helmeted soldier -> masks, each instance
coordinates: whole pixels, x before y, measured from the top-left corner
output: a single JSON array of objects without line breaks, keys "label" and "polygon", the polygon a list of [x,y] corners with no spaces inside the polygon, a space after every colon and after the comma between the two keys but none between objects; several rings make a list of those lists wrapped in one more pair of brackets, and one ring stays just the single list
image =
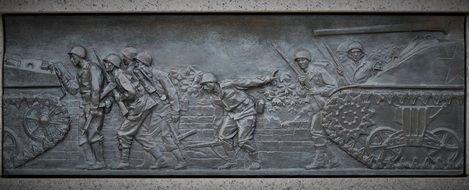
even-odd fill
[{"label": "helmeted soldier", "polygon": [[[320,126],[320,111],[323,107],[331,92],[337,88],[337,82],[331,75],[327,69],[329,63],[325,61],[320,61],[312,62],[310,51],[302,49],[295,53],[294,61],[307,75],[298,77],[299,83],[305,88],[306,96],[309,100],[309,103],[302,107],[294,121],[298,120],[301,117],[306,117],[310,118],[309,122],[312,136],[315,143],[315,156],[312,164],[308,165],[304,168],[309,169],[325,167],[332,167],[337,164],[332,153],[328,150],[327,145],[328,141],[324,137],[322,129]],[[325,160],[324,163],[318,161],[320,160]]]},{"label": "helmeted soldier", "polygon": [[103,141],[104,139],[101,131],[103,124],[105,108],[109,108],[111,102],[108,100],[104,101],[100,97],[103,85],[103,72],[95,63],[91,62],[86,59],[86,49],[80,46],[74,46],[68,53],[70,59],[73,65],[75,65],[79,69],[76,77],[78,85],[78,90],[66,90],[71,94],[81,93],[82,103],[80,107],[82,110],[80,117],[79,124],[81,131],[79,137],[79,145],[85,153],[85,164],[76,167],[78,168],[85,169],[102,169],[106,167],[103,154]]},{"label": "helmeted soldier", "polygon": [[[103,64],[105,71],[109,73],[108,77],[110,77],[108,80],[109,83],[105,85],[101,96],[107,95],[109,93],[114,89],[115,89],[117,85],[115,82],[115,77],[113,77],[123,72],[120,68],[122,64],[121,63],[122,61],[118,54],[113,53],[109,53],[103,60]],[[118,97],[121,94],[117,94]]]},{"label": "helmeted soldier", "polygon": [[119,95],[115,97],[116,101],[123,101],[126,105],[128,112],[124,117],[124,121],[123,122],[118,130],[118,137],[119,147],[121,154],[119,164],[113,168],[116,169],[128,169],[130,166],[129,162],[130,150],[132,143],[134,140],[138,143],[157,160],[156,163],[164,165],[165,163],[161,150],[156,146],[156,142],[152,137],[145,127],[141,127],[144,122],[158,102],[150,96],[150,95],[144,88],[139,80],[134,75],[124,72],[115,71],[116,66],[120,65],[120,58],[116,55],[112,55],[107,56],[104,62],[110,62],[107,64],[105,63],[106,67],[113,71],[114,76],[118,91],[120,91]]},{"label": "helmeted soldier", "polygon": [[[138,54],[135,59],[135,65],[132,71],[132,74],[138,79],[139,79],[146,91],[151,94],[155,93],[162,93],[160,92],[156,92],[157,88],[156,90],[155,84],[153,84],[153,78],[150,67],[151,67],[152,63],[152,58],[150,54],[145,51]],[[163,95],[159,98],[163,98],[165,99],[164,93],[161,94]],[[158,90],[162,90],[160,87]]]},{"label": "helmeted soldier", "polygon": [[366,55],[364,52],[363,46],[358,41],[354,41],[350,42],[344,42],[339,45],[336,51],[336,54],[338,57],[339,64],[341,64],[344,70],[343,76],[346,77],[349,82],[340,79],[341,86],[363,83],[367,81],[371,77],[381,70],[381,68],[376,67],[376,65],[366,59]]},{"label": "helmeted soldier", "polygon": [[316,109],[315,107],[314,112],[318,112],[324,105],[328,94],[337,88],[337,83],[335,79],[331,75],[327,69],[329,63],[324,61],[312,62],[311,55],[309,51],[304,49],[300,49],[295,53],[294,62],[305,72],[306,76],[299,76],[298,79],[300,84],[306,88],[307,93],[314,96],[315,101],[311,103],[316,104]]},{"label": "helmeted soldier", "polygon": [[151,69],[152,63],[152,58],[148,52],[141,52],[136,57],[137,66],[134,71],[135,76],[140,80],[145,89],[155,100],[159,102],[157,106],[152,110],[150,122],[145,123],[145,127],[151,132],[155,130],[159,130],[164,144],[167,151],[172,153],[177,160],[177,164],[175,165],[175,169],[180,169],[185,168],[187,164],[184,158],[181,150],[178,146],[179,142],[175,125],[179,118],[180,114],[180,108],[178,95],[175,87],[169,78],[169,74],[162,71],[156,68]]},{"label": "helmeted soldier", "polygon": [[129,46],[124,48],[121,53],[123,58],[122,60],[123,64],[121,68],[124,71],[130,71],[130,72],[134,69],[135,65],[135,59],[137,55],[137,49]]},{"label": "helmeted soldier", "polygon": [[[261,166],[256,149],[253,143],[254,134],[256,123],[256,115],[255,102],[253,98],[243,91],[253,87],[257,87],[269,83],[276,78],[275,76],[277,72],[276,70],[272,75],[260,78],[250,79],[227,80],[225,81],[219,82],[214,74],[210,73],[203,74],[200,83],[203,90],[212,96],[214,104],[222,108],[226,114],[223,115],[218,132],[218,139],[223,143],[223,147],[226,152],[233,152],[234,144],[234,140],[236,137],[238,143],[237,146],[248,154],[252,162],[249,169],[260,169]],[[235,159],[236,154],[234,153],[224,165],[217,167],[220,169],[228,169],[236,166]]]},{"label": "helmeted soldier", "polygon": [[103,59],[103,62],[106,70],[106,72],[117,72],[121,71],[120,66],[121,68],[121,58],[116,54],[112,53],[108,55]]}]

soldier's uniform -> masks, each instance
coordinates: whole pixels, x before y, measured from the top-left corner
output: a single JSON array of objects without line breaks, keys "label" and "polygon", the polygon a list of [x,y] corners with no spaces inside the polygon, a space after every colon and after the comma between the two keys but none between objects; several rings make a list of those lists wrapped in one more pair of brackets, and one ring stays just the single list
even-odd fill
[{"label": "soldier's uniform", "polygon": [[334,90],[337,89],[337,83],[336,79],[332,77],[326,69],[328,62],[314,62],[306,69],[307,80],[314,88],[306,90],[310,93],[315,93],[314,97],[315,100],[311,102],[314,106],[313,113],[319,112],[325,104],[329,94]]},{"label": "soldier's uniform", "polygon": [[[101,132],[103,124],[105,108],[104,103],[100,97],[103,87],[103,71],[94,63],[85,60],[86,54],[86,50],[80,46],[73,47],[68,54],[75,59],[80,59],[81,67],[76,76],[76,83],[79,84],[75,87],[74,83],[67,82],[62,84],[68,85],[64,88],[70,93],[73,94],[80,93],[82,100],[80,107],[82,111],[79,118],[80,133],[78,138],[79,144],[84,150],[86,162],[85,164],[77,167],[81,169],[101,169],[105,167],[103,155],[103,142],[104,138]],[[88,119],[90,123],[87,129],[85,129]]]},{"label": "soldier's uniform", "polygon": [[[231,149],[234,145],[235,137],[240,148],[245,151],[256,165],[253,169],[259,169],[260,165],[256,149],[252,141],[253,141],[256,124],[256,113],[255,102],[252,97],[247,94],[244,90],[253,87],[257,87],[268,83],[273,79],[268,76],[267,77],[252,79],[248,79],[228,80],[220,82],[220,87],[221,91],[218,95],[212,94],[213,102],[214,104],[223,108],[226,114],[224,114],[222,122],[218,132],[218,138],[220,141],[225,143],[224,150]],[[234,160],[229,160],[227,163],[219,169],[223,169],[234,166]],[[215,80],[208,82],[217,82]]]},{"label": "soldier's uniform", "polygon": [[[135,140],[143,146],[146,151],[151,151],[156,145],[156,143],[149,133],[148,133],[146,128],[140,128],[145,120],[150,114],[153,108],[158,104],[145,90],[138,80],[133,79],[132,77],[122,72],[118,73],[117,72],[116,81],[120,89],[124,90],[122,98],[123,101],[127,106],[129,113],[124,117],[124,121],[121,126],[118,130],[118,137],[120,148],[125,153],[122,153],[125,159],[128,159],[128,154],[131,147],[132,141]],[[160,155],[161,157],[161,153],[157,153],[159,159]]]},{"label": "soldier's uniform", "polygon": [[[171,81],[170,81],[168,73],[155,69],[154,68],[153,73],[153,81],[158,93],[154,95],[161,100],[160,104],[154,109],[152,113],[150,125],[160,126],[161,131],[161,135],[164,142],[166,146],[166,150],[170,152],[179,149],[174,139],[178,137],[172,137],[170,126],[171,120],[171,114],[179,114],[180,109],[178,96],[175,88]],[[165,96],[168,98],[160,98]]]},{"label": "soldier's uniform", "polygon": [[104,115],[104,108],[99,107],[100,99],[100,92],[102,88],[103,82],[102,70],[93,63],[87,62],[83,68],[79,71],[77,75],[77,79],[79,86],[79,91],[81,95],[83,101],[80,107],[84,110],[83,111],[80,116],[83,126],[84,128],[84,123],[89,116],[93,118],[90,125],[85,134],[79,136],[79,144],[81,145],[88,142],[90,143],[94,143],[99,141],[103,141],[103,134],[102,136],[101,131]]},{"label": "soldier's uniform", "polygon": [[175,167],[175,169],[181,169],[185,167],[186,163],[180,149],[176,142],[178,137],[171,130],[175,127],[171,117],[179,117],[180,108],[178,95],[175,87],[169,78],[169,74],[157,69],[150,70],[151,62],[151,57],[144,52],[137,56],[137,58],[141,62],[134,70],[134,75],[138,78],[145,89],[150,94],[152,98],[159,102],[157,106],[152,110],[149,121],[144,123],[144,127],[151,134],[155,133],[159,130],[164,144],[167,151],[173,153],[178,162]]},{"label": "soldier's uniform", "polygon": [[311,56],[308,50],[300,50],[295,55],[295,60],[299,65],[303,64],[308,66],[303,68],[306,75],[304,81],[300,80],[300,84],[304,87],[307,95],[310,101],[299,110],[298,117],[293,120],[297,120],[301,116],[307,116],[310,120],[310,131],[312,135],[312,139],[314,143],[315,153],[313,160],[313,162],[305,167],[307,169],[311,169],[335,167],[338,164],[335,160],[334,156],[327,147],[329,142],[326,138],[324,133],[320,124],[320,112],[324,106],[331,92],[339,87],[335,78],[333,78],[327,69],[330,62],[315,62],[311,63]]},{"label": "soldier's uniform", "polygon": [[219,131],[218,136],[222,141],[229,142],[237,135],[237,139],[240,147],[244,145],[252,146],[250,141],[253,139],[256,121],[256,116],[255,101],[247,93],[243,91],[250,87],[255,87],[267,83],[268,81],[264,79],[253,79],[243,80],[230,81],[224,81],[220,83],[220,86],[222,91],[220,96],[215,96],[215,103],[219,106],[223,107],[227,114]]},{"label": "soldier's uniform", "polygon": [[[297,121],[306,116],[309,120],[311,117],[313,121],[310,123],[314,123],[315,119],[317,118],[317,114],[324,106],[329,94],[334,90],[337,89],[337,82],[335,78],[328,72],[329,62],[324,61],[320,61],[311,63],[311,56],[308,50],[299,50],[295,55],[295,60],[301,59],[305,59],[308,66],[302,69],[305,73],[306,77],[303,81],[299,81],[303,89],[302,93],[302,97],[306,97],[309,102],[300,108],[297,115],[293,121]],[[285,124],[289,124],[286,121]]]},{"label": "soldier's uniform", "polygon": [[[341,86],[363,83],[365,82],[376,73],[373,63],[367,60],[364,53],[363,54],[363,49],[361,44],[357,42],[346,43],[340,44],[337,50],[337,54],[342,54],[343,58],[339,62],[342,66],[344,70],[344,76],[348,78],[351,82],[345,82],[342,78],[340,81]],[[351,53],[357,52],[359,56],[354,58]]]},{"label": "soldier's uniform", "polygon": [[[115,78],[118,88],[122,93],[122,101],[127,105],[128,113],[124,118],[124,120],[121,126],[118,130],[119,149],[121,150],[121,162],[115,169],[125,169],[129,167],[129,162],[128,162],[131,145],[133,140],[137,142],[157,160],[157,163],[164,162],[160,148],[156,146],[156,142],[149,131],[148,127],[142,127],[145,121],[151,114],[155,107],[160,103],[159,99],[155,98],[149,93],[146,90],[139,79],[134,75],[127,72],[117,72]],[[159,166],[156,164],[155,168]]]},{"label": "soldier's uniform", "polygon": [[329,142],[326,138],[323,130],[320,124],[320,112],[326,102],[329,95],[333,90],[337,89],[337,84],[336,80],[332,77],[326,69],[328,62],[315,62],[310,65],[307,69],[306,73],[310,82],[316,89],[307,89],[320,94],[314,95],[315,101],[310,102],[309,106],[307,106],[311,113],[310,131],[314,142],[315,150],[315,154],[313,160],[313,162],[305,167],[307,169],[330,168],[337,166],[338,164],[332,152],[327,147]]}]

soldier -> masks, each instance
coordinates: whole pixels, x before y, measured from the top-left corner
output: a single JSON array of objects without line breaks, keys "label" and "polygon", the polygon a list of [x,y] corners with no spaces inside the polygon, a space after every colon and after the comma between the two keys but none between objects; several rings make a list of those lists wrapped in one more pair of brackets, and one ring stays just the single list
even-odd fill
[{"label": "soldier", "polygon": [[123,71],[132,72],[136,64],[135,61],[135,59],[137,55],[137,49],[129,46],[124,48],[121,53],[123,58],[122,60],[123,64],[122,64],[121,68]]},{"label": "soldier", "polygon": [[[258,87],[269,83],[275,79],[277,71],[273,71],[272,75],[261,78],[251,79],[228,80],[219,83],[214,74],[210,73],[203,74],[200,83],[203,90],[211,95],[214,103],[218,106],[222,107],[227,114],[225,114],[218,132],[218,139],[223,143],[223,147],[226,152],[233,150],[234,144],[234,138],[237,138],[239,148],[247,153],[252,161],[249,169],[260,169],[261,166],[255,146],[252,142],[253,140],[256,122],[256,114],[255,103],[252,97],[247,94],[244,90],[254,87]],[[236,153],[223,165],[218,167],[218,169],[228,169],[236,166],[235,159]]]},{"label": "soldier", "polygon": [[345,42],[339,45],[336,51],[338,58],[339,63],[344,67],[343,75],[349,79],[350,83],[342,80],[340,82],[343,86],[355,84],[362,83],[366,82],[369,78],[373,76],[382,69],[380,65],[374,64],[366,59],[362,46],[359,42],[354,41],[350,42]]},{"label": "soldier", "polygon": [[117,88],[121,93],[115,96],[116,101],[122,101],[127,105],[128,113],[124,116],[124,120],[118,131],[119,150],[121,151],[120,162],[114,169],[127,169],[130,167],[129,160],[130,150],[133,140],[141,144],[144,150],[148,152],[157,160],[153,168],[158,168],[166,164],[161,151],[156,145],[156,141],[152,137],[145,127],[141,127],[143,123],[151,113],[153,109],[159,102],[152,98],[148,92],[147,93],[139,80],[134,75],[130,75],[125,72],[114,71],[115,69],[121,65],[121,60],[119,56],[115,54],[109,54],[104,60],[107,70],[112,71],[115,76],[115,81],[117,84]]},{"label": "soldier", "polygon": [[303,71],[307,75],[303,76],[298,76],[299,83],[307,90],[308,95],[310,95],[313,100],[312,105],[316,106],[311,110],[315,113],[319,112],[320,109],[325,105],[325,101],[330,93],[337,88],[337,83],[335,79],[330,74],[327,69],[329,62],[317,62],[311,63],[311,55],[309,51],[304,49],[296,51],[294,61]]},{"label": "soldier", "polygon": [[81,95],[82,99],[81,109],[82,107],[82,112],[80,116],[79,125],[81,129],[79,137],[79,145],[84,152],[85,158],[85,164],[76,167],[80,169],[94,169],[92,170],[102,169],[106,167],[103,154],[103,141],[104,139],[101,131],[103,124],[105,110],[110,111],[111,102],[108,100],[102,100],[100,97],[103,88],[103,71],[95,63],[91,62],[86,59],[86,49],[80,46],[75,46],[68,53],[71,63],[79,69],[76,76],[78,85],[78,89],[74,91],[72,87],[65,88],[69,93],[75,95],[78,91]]},{"label": "soldier", "polygon": [[305,87],[309,98],[313,100],[299,111],[299,116],[306,115],[311,118],[310,124],[310,128],[316,150],[313,162],[305,167],[307,169],[311,169],[335,167],[338,163],[334,158],[334,155],[328,150],[327,145],[328,141],[324,137],[320,123],[320,111],[323,107],[330,93],[337,88],[337,82],[329,73],[326,69],[328,65],[328,62],[317,62],[311,63],[311,55],[309,51],[305,50],[299,50],[295,55],[294,61],[306,74],[306,76],[298,78],[300,84]]},{"label": "soldier", "polygon": [[160,102],[153,110],[148,123],[145,123],[145,127],[151,132],[157,128],[159,128],[163,142],[167,151],[172,153],[177,160],[177,163],[174,168],[177,169],[184,169],[187,165],[179,146],[179,142],[175,126],[179,119],[180,113],[180,108],[178,95],[175,87],[169,78],[169,74],[155,68],[156,69],[151,70],[152,60],[151,56],[146,52],[142,52],[136,56],[137,65],[134,71],[135,75],[141,82],[148,93],[152,94],[152,97]]}]

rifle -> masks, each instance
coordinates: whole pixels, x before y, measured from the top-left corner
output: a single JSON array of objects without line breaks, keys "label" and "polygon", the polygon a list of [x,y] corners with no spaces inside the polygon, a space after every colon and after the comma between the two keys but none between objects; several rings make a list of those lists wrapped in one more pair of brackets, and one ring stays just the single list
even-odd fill
[{"label": "rifle", "polygon": [[87,114],[89,115],[84,117],[86,117],[86,121],[84,127],[81,132],[81,133],[83,136],[85,132],[86,132],[90,125],[92,120],[93,119],[92,114]]},{"label": "rifle", "polygon": [[336,67],[336,71],[338,75],[344,79],[347,84],[345,85],[348,85],[353,84],[352,79],[349,78],[348,75],[343,73],[344,71],[344,70],[343,66],[339,64],[339,62],[328,45],[326,43],[322,42],[322,44],[327,51],[333,62]]},{"label": "rifle", "polygon": [[[215,155],[222,159],[226,161],[228,161],[231,159],[227,156],[223,155],[217,151],[216,150],[215,148],[221,146],[225,143],[217,139],[211,141],[198,143],[185,146],[186,149],[203,148],[207,147],[211,149]],[[236,147],[234,155],[235,158],[238,153],[239,153],[240,149],[239,147]],[[225,152],[226,154],[226,149]]]},{"label": "rifle", "polygon": [[218,140],[213,140],[213,141],[198,143],[185,146],[185,148],[189,149],[194,148],[212,147],[220,146],[224,143]]},{"label": "rifle", "polygon": [[[177,133],[171,123],[169,126],[170,127],[171,135],[173,138],[178,149],[178,150],[182,151],[184,148],[180,141],[186,138],[195,134],[196,134],[196,132],[195,130],[191,130],[183,134],[179,135],[177,135]],[[185,157],[183,153],[182,156],[185,160]],[[177,122],[177,125],[179,125],[179,122]]]},{"label": "rifle", "polygon": [[[292,63],[287,59],[279,48],[273,43],[272,44],[272,45],[274,49],[277,53],[290,67],[297,75],[300,79],[300,77],[306,78],[307,76],[305,72],[297,65],[293,63]],[[305,86],[309,89],[315,89],[314,85],[311,84],[309,80],[306,80],[305,82]],[[321,105],[317,99],[316,96],[318,95],[312,95],[314,101],[315,101],[317,105]]]},{"label": "rifle", "polygon": [[[95,49],[93,47],[93,51],[95,55],[97,60],[98,60],[97,66],[104,72],[105,76],[106,79],[108,83],[112,83],[110,75],[106,70],[103,65],[102,62]],[[128,110],[122,101],[116,101],[121,111],[121,112],[125,117],[128,113]],[[111,92],[113,93],[114,97],[120,96],[119,95],[119,93],[114,87]],[[104,98],[105,96],[104,94],[100,99]]]},{"label": "rifle", "polygon": [[[180,144],[180,140],[181,140],[178,135],[175,129],[175,127],[178,127],[179,129],[180,118],[178,121],[174,122],[174,121],[170,124],[169,125],[170,130],[172,138],[174,139],[175,143],[179,150],[181,150]],[[175,126],[172,125],[177,125]]]}]

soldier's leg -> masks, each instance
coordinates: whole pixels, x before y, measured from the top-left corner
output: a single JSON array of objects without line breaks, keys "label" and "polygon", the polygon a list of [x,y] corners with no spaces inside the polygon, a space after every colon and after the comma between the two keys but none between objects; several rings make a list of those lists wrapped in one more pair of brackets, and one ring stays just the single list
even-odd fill
[{"label": "soldier's leg", "polygon": [[222,125],[219,130],[218,134],[218,138],[222,143],[223,148],[226,153],[227,153],[228,157],[228,158],[227,162],[223,165],[219,166],[218,169],[228,169],[232,168],[236,166],[236,155],[234,150],[233,139],[236,135],[238,131],[238,129],[234,120],[228,116],[225,116]]},{"label": "soldier's leg", "polygon": [[[154,165],[149,168],[156,169],[167,167],[166,161],[163,158],[163,154],[161,150],[157,145],[156,141],[153,137],[148,129],[148,127],[140,127],[137,132],[135,139],[138,143],[142,145],[143,149],[151,154],[156,160],[156,161],[155,165]],[[142,125],[145,120],[150,114],[150,110],[143,112],[145,113],[142,118],[142,122],[138,125]],[[151,121],[153,119],[150,119],[150,123]],[[151,123],[148,125],[152,125]]]},{"label": "soldier's leg", "polygon": [[245,117],[236,121],[239,129],[238,134],[238,140],[240,148],[247,153],[248,153],[249,158],[252,160],[252,164],[250,165],[249,169],[259,169],[261,168],[260,164],[261,162],[259,158],[258,157],[258,153],[255,146],[253,142],[255,129],[256,120],[256,116],[252,114],[252,116]]},{"label": "soldier's leg", "polygon": [[89,127],[87,131],[88,133],[88,138],[90,142],[96,161],[95,164],[89,169],[102,169],[106,167],[104,160],[104,156],[103,145],[104,138],[101,131],[102,129],[104,118],[104,114],[103,114],[99,116],[95,116],[91,122]]},{"label": "soldier's leg", "polygon": [[[154,140],[157,136],[161,131],[161,130],[159,126],[160,125],[158,120],[154,118],[156,118],[160,117],[153,111],[146,119],[143,123],[141,128],[145,128]],[[140,164],[135,167],[137,168],[148,168],[154,161],[153,162],[153,157],[152,155],[148,153],[143,155],[143,162]],[[138,132],[135,138],[137,139],[137,135],[138,136],[140,135],[138,134],[143,132]]]},{"label": "soldier's leg", "polygon": [[161,130],[161,137],[165,145],[166,150],[174,155],[177,160],[177,165],[176,163],[175,169],[182,169],[186,167],[187,165],[182,152],[179,148],[176,142],[175,138],[171,132],[171,128],[169,127],[172,127],[168,118],[161,118],[162,120],[160,124]]},{"label": "soldier's leg", "polygon": [[[118,136],[119,148],[121,152],[120,163],[113,169],[128,169],[130,166],[129,162],[130,150],[132,143],[133,140],[138,131],[139,128],[144,119],[145,113],[144,111],[139,117],[135,117],[131,120],[127,118],[124,118],[124,120],[121,126],[118,130]],[[148,113],[145,114],[148,115]]]},{"label": "soldier's leg", "polygon": [[85,114],[83,111],[80,115],[78,123],[79,128],[78,133],[78,143],[81,150],[83,151],[84,155],[85,163],[76,166],[77,169],[89,169],[96,161],[96,159],[91,148],[90,141],[89,143],[87,131],[86,133],[86,130],[85,133],[81,132],[85,129],[83,129],[86,122]]},{"label": "soldier's leg", "polygon": [[334,154],[330,151],[328,147],[329,141],[325,135],[323,129],[321,125],[321,120],[320,113],[317,113],[312,117],[311,128],[312,139],[314,143],[315,153],[312,162],[305,167],[305,169],[311,169],[330,168],[335,167],[339,165],[338,161],[335,158]]}]

